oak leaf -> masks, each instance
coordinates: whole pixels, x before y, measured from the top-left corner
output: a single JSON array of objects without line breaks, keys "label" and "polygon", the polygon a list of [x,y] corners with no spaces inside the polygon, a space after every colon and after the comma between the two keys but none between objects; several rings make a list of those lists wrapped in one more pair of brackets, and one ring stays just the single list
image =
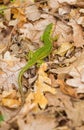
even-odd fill
[{"label": "oak leaf", "polygon": [[10,90],[9,92],[7,91],[3,91],[3,92],[1,96],[2,100],[1,98],[1,103],[2,105],[7,107],[10,108],[18,108],[21,104],[21,99],[20,101],[18,97],[17,99],[17,95],[18,95],[15,90]]},{"label": "oak leaf", "polygon": [[34,103],[38,105],[43,109],[45,108],[48,103],[48,101],[44,95],[46,92],[53,93],[51,94],[56,94],[56,92],[55,88],[50,87],[53,86],[51,84],[51,80],[52,79],[48,78],[48,76],[45,71],[47,70],[47,65],[48,64],[44,63],[40,66],[40,69],[38,71],[38,78],[35,83],[34,86],[34,91],[32,93],[33,98],[32,99],[32,103]]}]

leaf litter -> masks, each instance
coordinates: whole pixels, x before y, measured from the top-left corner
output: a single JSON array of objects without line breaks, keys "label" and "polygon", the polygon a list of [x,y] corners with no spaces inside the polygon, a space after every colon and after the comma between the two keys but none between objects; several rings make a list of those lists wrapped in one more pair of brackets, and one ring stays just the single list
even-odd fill
[{"label": "leaf litter", "polygon": [[[0,129],[3,130],[13,129],[28,130],[44,130],[42,129],[51,130],[84,130],[84,119],[83,115],[84,107],[84,47],[84,8],[84,0],[69,0],[71,1],[65,0],[48,0],[50,1],[44,0],[37,1],[29,0],[30,1],[25,0],[23,1],[17,0],[12,1],[2,0],[0,2],[1,9],[0,14],[0,112],[4,120],[0,122]],[[28,59],[27,59],[26,55],[30,51],[34,51],[42,46],[43,42],[41,41],[41,37],[43,33],[45,28],[49,23],[54,23],[54,28],[52,36],[57,38],[53,43],[53,47],[52,52],[46,59],[45,57],[44,63],[39,67],[35,66],[31,67],[28,71],[24,73],[22,81],[23,89],[26,96],[25,100],[25,104],[21,107],[21,99],[20,94],[18,90],[18,85],[17,81],[19,72],[26,63]]]}]

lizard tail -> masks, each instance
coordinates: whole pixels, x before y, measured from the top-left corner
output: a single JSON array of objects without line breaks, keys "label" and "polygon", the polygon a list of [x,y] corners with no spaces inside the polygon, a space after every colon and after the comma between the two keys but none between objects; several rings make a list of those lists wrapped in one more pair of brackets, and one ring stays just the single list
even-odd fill
[{"label": "lizard tail", "polygon": [[22,84],[22,78],[24,72],[26,72],[22,69],[19,74],[18,79],[19,91],[21,95],[22,104],[23,102],[24,104],[25,100],[23,89]]},{"label": "lizard tail", "polygon": [[26,64],[27,65],[23,67],[19,74],[18,79],[19,91],[21,95],[22,104],[23,103],[25,102],[25,98],[22,85],[22,77],[25,71],[27,71],[33,64],[32,65],[32,60],[31,60]]}]

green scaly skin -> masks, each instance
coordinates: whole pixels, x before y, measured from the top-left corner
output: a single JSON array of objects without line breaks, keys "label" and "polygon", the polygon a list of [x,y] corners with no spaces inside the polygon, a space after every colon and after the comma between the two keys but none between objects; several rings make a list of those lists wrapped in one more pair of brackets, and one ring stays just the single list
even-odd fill
[{"label": "green scaly skin", "polygon": [[25,71],[26,71],[35,64],[39,62],[38,61],[43,59],[49,55],[52,49],[52,40],[51,35],[53,24],[52,23],[48,25],[45,30],[43,34],[42,39],[44,43],[44,46],[36,50],[32,55],[32,57],[22,69],[19,74],[18,79],[19,91],[21,95],[22,102],[24,103],[25,99],[24,100],[24,95],[22,87],[22,77]]}]

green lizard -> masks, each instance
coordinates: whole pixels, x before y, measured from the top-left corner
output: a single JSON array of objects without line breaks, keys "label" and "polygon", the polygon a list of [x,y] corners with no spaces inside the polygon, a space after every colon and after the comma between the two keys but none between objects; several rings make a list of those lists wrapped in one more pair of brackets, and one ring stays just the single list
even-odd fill
[{"label": "green lizard", "polygon": [[24,102],[24,95],[22,87],[22,77],[25,71],[26,71],[32,66],[36,63],[38,63],[38,61],[43,59],[50,54],[50,53],[52,49],[52,40],[51,35],[53,24],[54,23],[52,23],[48,25],[44,31],[42,38],[43,42],[44,42],[44,46],[36,50],[32,55],[31,59],[29,59],[27,63],[22,69],[19,74],[18,79],[19,90],[21,95],[22,102]]}]

